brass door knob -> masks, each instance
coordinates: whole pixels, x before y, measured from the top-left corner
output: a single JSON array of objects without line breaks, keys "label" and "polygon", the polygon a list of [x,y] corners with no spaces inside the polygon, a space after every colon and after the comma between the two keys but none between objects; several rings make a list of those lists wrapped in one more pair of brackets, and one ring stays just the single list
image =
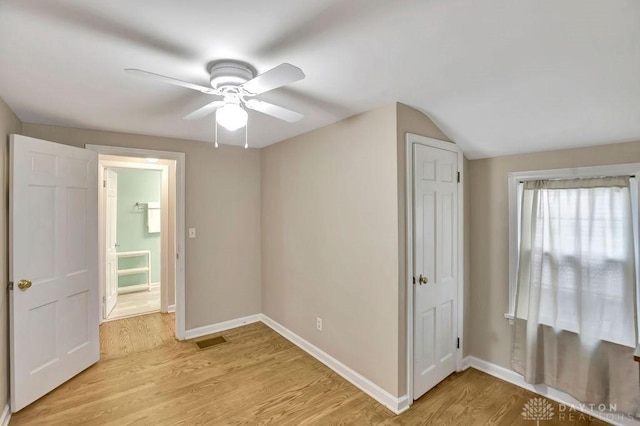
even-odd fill
[{"label": "brass door knob", "polygon": [[19,289],[24,291],[28,289],[32,286],[32,282],[29,280],[23,280],[25,279],[18,281],[18,287]]},{"label": "brass door knob", "polygon": [[425,284],[429,283],[428,282],[428,281],[427,277],[426,277],[421,274],[419,277],[419,281],[420,285]]}]

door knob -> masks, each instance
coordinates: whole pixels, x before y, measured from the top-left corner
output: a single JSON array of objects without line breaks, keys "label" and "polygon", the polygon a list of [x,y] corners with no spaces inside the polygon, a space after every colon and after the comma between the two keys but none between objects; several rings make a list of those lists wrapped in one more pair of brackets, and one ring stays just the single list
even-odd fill
[{"label": "door knob", "polygon": [[427,277],[426,277],[421,274],[419,277],[419,281],[420,285],[425,284],[429,283],[428,282],[428,281]]},{"label": "door knob", "polygon": [[31,287],[32,286],[32,282],[30,280],[26,280],[22,279],[24,280],[19,280],[18,285],[19,289],[24,291]]}]

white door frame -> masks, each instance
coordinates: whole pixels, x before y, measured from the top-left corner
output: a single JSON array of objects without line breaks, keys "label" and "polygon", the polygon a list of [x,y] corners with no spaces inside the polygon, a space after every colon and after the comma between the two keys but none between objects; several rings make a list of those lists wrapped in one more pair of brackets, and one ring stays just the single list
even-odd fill
[{"label": "white door frame", "polygon": [[460,340],[460,346],[457,351],[456,362],[456,371],[462,371],[463,349],[464,340],[463,336],[464,322],[464,208],[463,202],[464,198],[463,153],[456,144],[413,134],[407,132],[405,149],[406,153],[406,230],[406,286],[407,302],[406,307],[407,315],[406,319],[407,341],[407,395],[410,406],[413,402],[413,379],[414,313],[413,265],[414,261],[413,238],[413,231],[414,227],[413,218],[414,185],[413,178],[413,152],[412,145],[417,144],[449,151],[456,153],[458,161],[458,170],[461,176],[458,191],[457,209],[458,233],[458,273],[457,296],[457,310],[458,336]]},{"label": "white door frame", "polygon": [[[99,182],[104,181],[104,170],[107,168],[124,168],[138,170],[153,170],[161,172],[161,200],[160,204],[161,208],[161,233],[160,237],[161,241],[160,296],[161,300],[160,311],[164,313],[169,312],[168,296],[169,278],[168,265],[171,260],[176,258],[173,251],[169,249],[169,224],[168,220],[169,184],[169,166],[165,164],[152,163],[146,162],[131,162],[99,158],[98,163]],[[104,242],[105,234],[105,219],[104,188],[99,186],[99,225],[100,237]],[[105,279],[106,274],[105,265],[106,257],[103,246],[100,250],[99,272],[100,270],[100,302],[104,303],[103,298],[106,286]],[[105,321],[104,315],[101,315],[101,323]]]},{"label": "white door frame", "polygon": [[[100,154],[140,158],[144,159],[149,158],[155,158],[167,160],[175,160],[176,164],[175,177],[175,192],[176,200],[175,211],[176,215],[175,232],[176,243],[175,294],[175,333],[178,340],[185,340],[185,254],[184,250],[185,244],[185,154],[180,152],[163,151],[100,145],[87,144],[84,148],[98,152]],[[104,243],[100,241],[100,248]]]},{"label": "white door frame", "polygon": [[[113,247],[106,245],[98,249],[98,287],[100,319],[100,323],[106,320],[117,304],[118,288],[118,279],[117,270],[118,266],[117,251],[117,241],[114,237],[113,243]],[[104,242],[110,241],[113,233],[117,234],[117,173],[113,172],[113,176],[116,183],[116,188],[109,188],[107,184],[110,182],[108,170],[103,166],[98,163],[98,241],[102,240]],[[115,281],[116,286],[115,291],[115,297],[111,292],[106,290],[113,284],[109,282],[108,278]],[[116,195],[115,200],[109,201],[109,191],[113,191]],[[109,259],[115,261],[115,275],[112,267],[110,271]],[[115,259],[110,259],[109,252],[112,248]],[[107,223],[114,223],[111,221],[115,221],[115,228],[107,226]],[[115,298],[115,303],[111,304],[111,298]],[[116,218],[109,218],[115,213]],[[102,187],[100,184],[101,180],[103,183]],[[112,275],[108,274],[109,271]]]}]

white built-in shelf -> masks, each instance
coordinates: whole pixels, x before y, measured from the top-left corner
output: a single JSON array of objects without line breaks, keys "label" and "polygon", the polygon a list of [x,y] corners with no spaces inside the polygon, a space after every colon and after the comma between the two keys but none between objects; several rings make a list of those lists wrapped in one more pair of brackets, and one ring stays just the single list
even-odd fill
[{"label": "white built-in shelf", "polygon": [[146,256],[150,256],[150,250],[138,250],[140,251],[135,251],[123,252],[117,253],[118,257],[134,257],[146,255]]},{"label": "white built-in shelf", "polygon": [[[120,270],[118,265],[117,275],[121,276],[139,274],[145,274],[146,281],[134,287],[138,287],[143,286],[143,289],[150,290],[151,276],[150,277],[151,269],[151,250],[140,250],[136,251],[123,252],[117,253],[118,261],[120,258],[139,257],[145,257],[145,262],[146,266],[140,267],[121,269]],[[120,293],[120,289],[126,290],[126,286],[118,289]]]},{"label": "white built-in shelf", "polygon": [[149,271],[149,267],[138,267],[136,268],[132,268],[120,270],[118,270],[118,276],[129,275],[137,274],[141,273],[145,273]]}]

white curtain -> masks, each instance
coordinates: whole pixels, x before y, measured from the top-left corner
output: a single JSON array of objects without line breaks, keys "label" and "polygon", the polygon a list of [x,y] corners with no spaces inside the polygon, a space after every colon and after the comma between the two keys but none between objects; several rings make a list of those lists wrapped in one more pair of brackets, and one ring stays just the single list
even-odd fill
[{"label": "white curtain", "polygon": [[583,403],[610,405],[618,411],[638,416],[640,409],[640,365],[633,360],[633,352],[637,344],[635,257],[629,177],[539,181],[525,182],[522,192],[520,246],[512,360],[512,368],[524,376],[526,381],[534,384],[543,383],[568,393]]}]

